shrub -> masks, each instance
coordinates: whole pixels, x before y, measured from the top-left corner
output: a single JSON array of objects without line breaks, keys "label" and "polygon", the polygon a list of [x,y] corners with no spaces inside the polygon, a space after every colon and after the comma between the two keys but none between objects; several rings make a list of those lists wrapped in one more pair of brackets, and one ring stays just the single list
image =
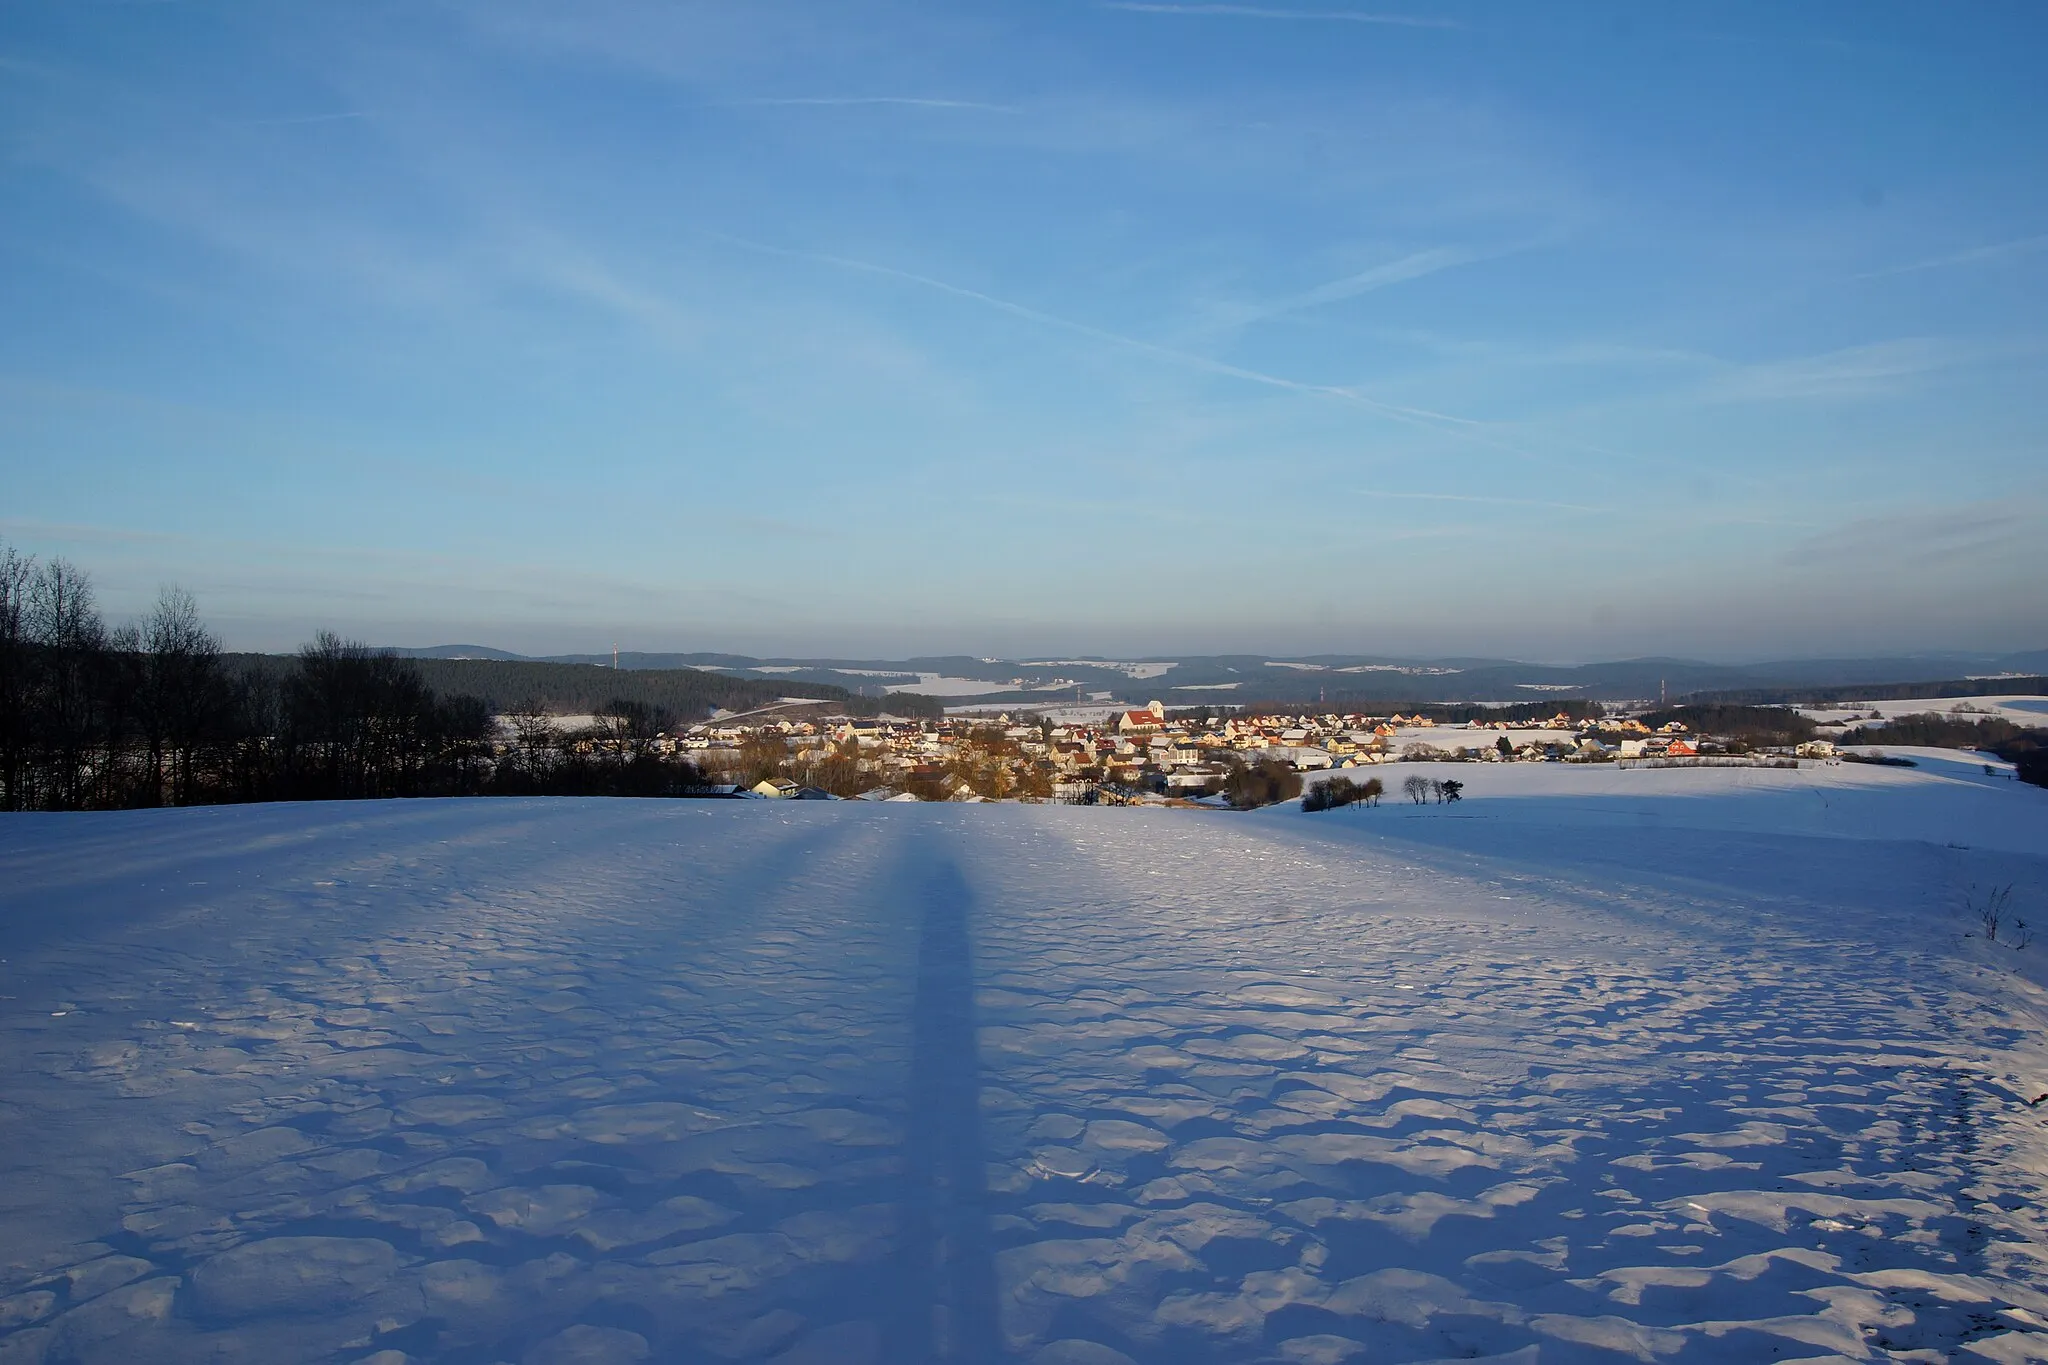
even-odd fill
[{"label": "shrub", "polygon": [[1249,809],[1291,799],[1303,793],[1300,776],[1292,768],[1276,760],[1262,757],[1250,765],[1235,767],[1224,781],[1224,793],[1232,806],[1241,809]]},{"label": "shrub", "polygon": [[1358,784],[1347,776],[1339,775],[1311,788],[1303,795],[1302,802],[1304,811],[1318,811],[1359,804],[1374,805],[1384,792],[1384,786],[1377,777]]}]

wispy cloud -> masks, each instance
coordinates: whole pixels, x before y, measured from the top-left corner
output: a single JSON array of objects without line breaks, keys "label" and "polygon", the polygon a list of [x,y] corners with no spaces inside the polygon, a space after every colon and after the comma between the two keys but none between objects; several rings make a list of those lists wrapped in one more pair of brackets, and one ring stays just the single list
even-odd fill
[{"label": "wispy cloud", "polygon": [[1496,496],[1389,490],[1368,488],[1359,490],[1359,496],[1384,499],[1538,508],[1596,514],[1614,514],[1615,508],[1552,500]]},{"label": "wispy cloud", "polygon": [[1459,247],[1440,247],[1423,250],[1288,296],[1261,303],[1222,307],[1209,331],[1229,330],[1346,300],[1500,254]]},{"label": "wispy cloud", "polygon": [[1352,297],[1391,285],[1423,277],[1479,258],[1480,253],[1460,248],[1433,248],[1321,285],[1282,301],[1276,306],[1283,311],[1315,306]]},{"label": "wispy cloud", "polygon": [[2038,549],[2048,526],[2048,505],[2036,498],[2016,501],[1984,502],[1861,518],[1802,541],[1785,552],[1784,562],[1804,567],[1850,562],[1882,562],[1894,571],[1905,562],[1925,566],[1996,558],[2014,550]]},{"label": "wispy cloud", "polygon": [[1398,421],[1435,430],[1451,429],[1466,438],[1524,458],[1536,458],[1532,453],[1485,435],[1486,422],[1438,411],[1390,403],[1369,396],[1352,387],[1302,381],[1236,365],[1065,318],[946,281],[881,264],[833,255],[782,247],[725,234],[705,234],[747,250],[904,281],[983,305],[1016,317],[1211,374],[1296,393],[1319,395],[1350,403]]},{"label": "wispy cloud", "polygon": [[1229,17],[1293,21],[1324,21],[1428,29],[1457,29],[1466,27],[1456,21],[1437,17],[1401,15],[1339,10],[1279,8],[1223,3],[1171,3],[1162,0],[1110,0],[1102,8],[1128,12],[1177,15]]},{"label": "wispy cloud", "polygon": [[942,98],[897,96],[817,96],[813,97],[764,97],[715,101],[711,107],[848,107],[881,106],[1017,114],[1023,112],[1019,107],[979,101]]},{"label": "wispy cloud", "polygon": [[371,117],[369,110],[351,110],[327,113],[273,118],[221,120],[225,124],[234,127],[276,127],[350,121]]},{"label": "wispy cloud", "polygon": [[562,293],[632,321],[668,345],[682,349],[692,348],[703,341],[707,329],[701,320],[677,306],[661,292],[625,277],[601,261],[572,252],[527,259],[534,276],[543,279]]},{"label": "wispy cloud", "polygon": [[1921,376],[1954,368],[1982,357],[1983,350],[1935,337],[1893,339],[1762,364],[1737,366],[1708,384],[1706,397],[1723,401],[1753,401],[1818,399],[1868,396],[1895,391]]},{"label": "wispy cloud", "polygon": [[2034,254],[2048,249],[2048,233],[1986,245],[1902,265],[1867,272],[1851,277],[1857,280],[1874,279],[1960,266],[1995,263]]},{"label": "wispy cloud", "polygon": [[[588,616],[592,601],[603,600],[615,611],[650,613],[791,607],[791,603],[742,580],[699,579],[683,585],[662,576],[593,569],[584,564],[470,551],[433,551],[302,538],[285,541],[212,532],[201,534],[159,532],[120,525],[0,519],[0,530],[43,553],[56,553],[78,544],[111,552],[96,562],[110,598],[145,600],[156,582],[177,578],[204,595],[227,594],[243,603],[243,620],[289,621],[299,631],[333,612],[354,620],[362,608],[372,608],[385,622],[397,624],[451,610],[513,621],[549,612],[566,621]],[[832,535],[823,528],[764,522],[781,535]],[[114,556],[122,548],[143,553]]]}]

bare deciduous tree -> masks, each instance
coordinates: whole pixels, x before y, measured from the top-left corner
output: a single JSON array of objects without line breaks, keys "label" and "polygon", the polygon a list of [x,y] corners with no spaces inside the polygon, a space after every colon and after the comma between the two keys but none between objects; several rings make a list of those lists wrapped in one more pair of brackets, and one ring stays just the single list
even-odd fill
[{"label": "bare deciduous tree", "polygon": [[178,586],[167,586],[136,632],[137,664],[136,712],[145,747],[147,798],[153,804],[188,801],[191,796],[195,750],[216,730],[226,708],[229,691],[219,663],[220,642],[202,623],[194,597]]},{"label": "bare deciduous tree", "polygon": [[27,598],[36,567],[33,559],[19,554],[12,546],[0,545],[0,809],[19,810],[30,806],[26,786],[30,724],[29,640],[27,633]]}]

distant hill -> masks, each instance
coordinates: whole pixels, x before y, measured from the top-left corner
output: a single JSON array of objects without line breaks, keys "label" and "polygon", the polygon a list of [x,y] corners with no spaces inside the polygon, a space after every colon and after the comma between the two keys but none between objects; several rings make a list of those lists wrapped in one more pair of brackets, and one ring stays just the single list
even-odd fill
[{"label": "distant hill", "polygon": [[970,699],[980,705],[1046,706],[1064,698],[1138,703],[1157,698],[1174,707],[1220,704],[1510,703],[1569,697],[1617,701],[1744,696],[1835,689],[1930,685],[1973,676],[2048,673],[2048,650],[1996,655],[1940,654],[1772,661],[1732,665],[1658,656],[1560,667],[1487,657],[1408,658],[1364,655],[1208,655],[1119,660],[1079,657],[1023,661],[940,655],[888,660],[811,657],[760,658],[726,653],[621,652],[615,673],[608,653],[531,660],[478,646],[451,645],[404,652],[422,660],[528,662],[588,668],[615,679],[644,673],[708,675],[755,682],[784,694],[867,696],[917,689],[922,675],[1008,685]]},{"label": "distant hill", "polygon": [[423,648],[394,647],[389,651],[401,657],[417,659],[482,659],[512,661],[524,660],[525,656],[507,651],[479,645],[440,645]]},{"label": "distant hill", "polygon": [[[557,714],[588,714],[617,698],[667,710],[683,721],[698,721],[716,709],[747,711],[793,697],[813,698],[853,715],[871,715],[885,710],[908,715],[940,715],[943,707],[932,699],[901,694],[881,698],[856,696],[841,687],[775,679],[760,680],[696,669],[623,669],[518,658],[451,657],[425,650],[406,654],[437,694],[477,696],[501,714],[533,700]],[[291,656],[238,654],[226,656],[232,667],[278,674],[290,666]]]},{"label": "distant hill", "polygon": [[1994,661],[1993,672],[2021,675],[2048,675],[2048,649],[2022,652],[2003,656]]}]

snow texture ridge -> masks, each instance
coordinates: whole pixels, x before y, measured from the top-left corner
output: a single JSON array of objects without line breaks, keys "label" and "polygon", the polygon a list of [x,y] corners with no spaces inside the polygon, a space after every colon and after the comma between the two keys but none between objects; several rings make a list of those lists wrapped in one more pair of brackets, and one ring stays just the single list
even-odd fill
[{"label": "snow texture ridge", "polygon": [[1497,808],[1264,813],[696,802],[451,801],[9,817],[0,831],[0,1365],[130,1362],[1021,1362],[1050,1365],[1198,1362],[2048,1360],[2048,1261],[2043,1254],[2042,995],[2006,949],[1963,938],[1956,897],[1973,881],[2048,887],[2041,853],[1739,829],[1694,801],[1639,825],[1544,816],[1535,796]]}]

